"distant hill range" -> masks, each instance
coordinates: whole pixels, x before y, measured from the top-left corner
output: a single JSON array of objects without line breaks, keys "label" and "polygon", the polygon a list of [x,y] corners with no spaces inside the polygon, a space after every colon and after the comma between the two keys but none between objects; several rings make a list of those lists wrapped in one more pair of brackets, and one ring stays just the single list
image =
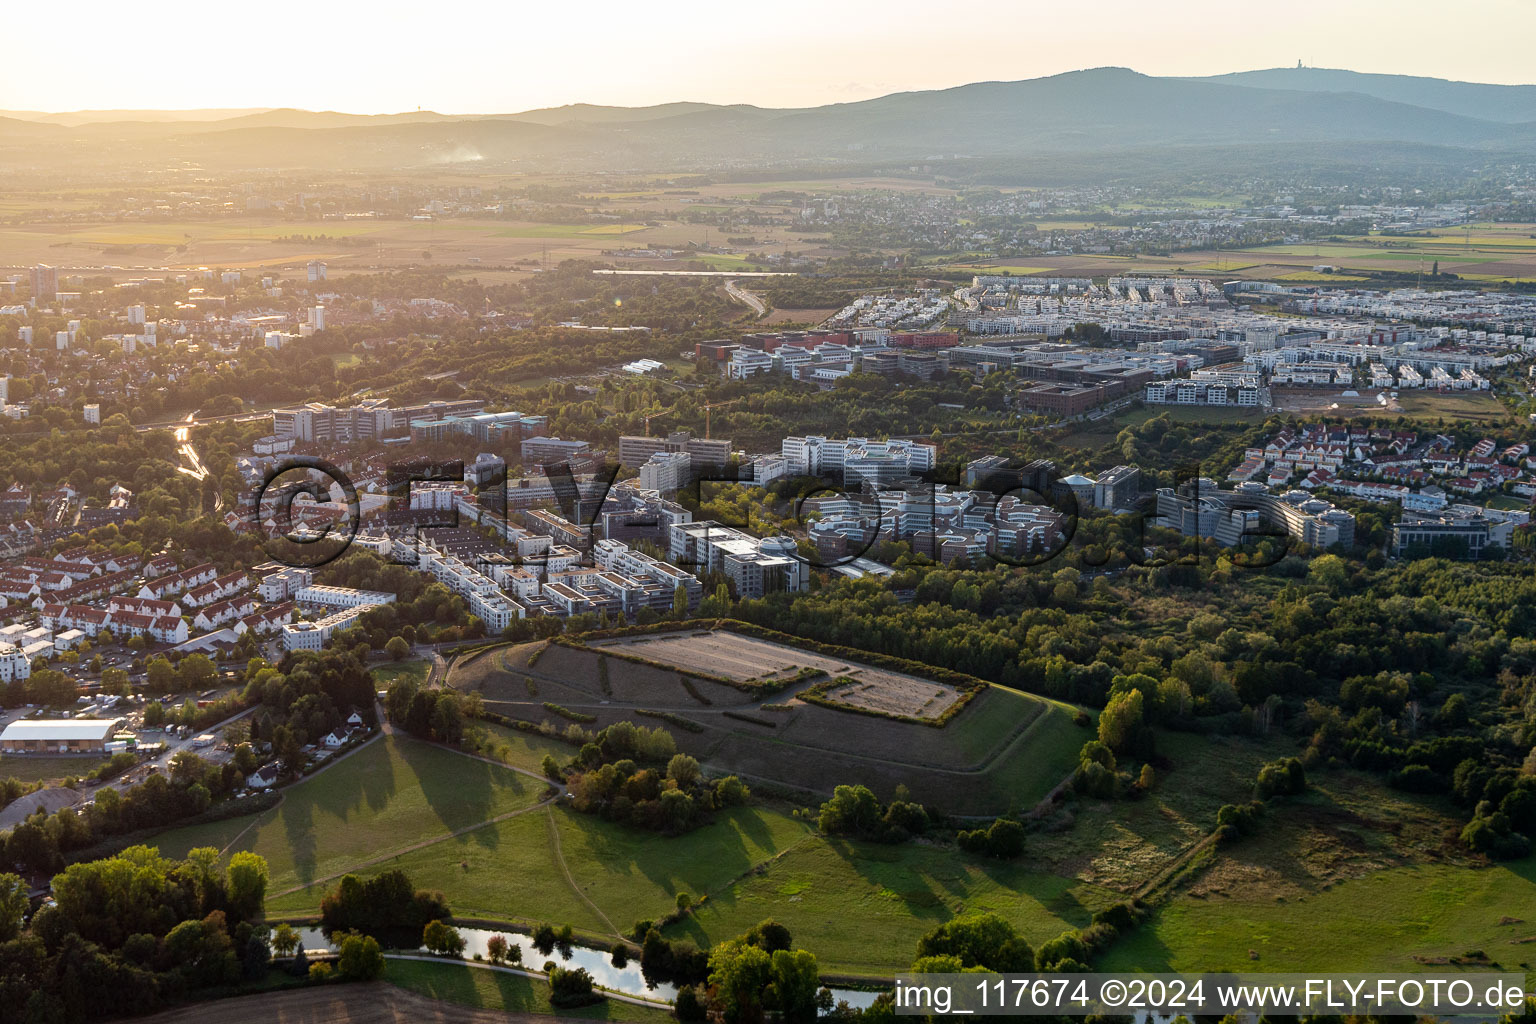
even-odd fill
[{"label": "distant hill range", "polygon": [[1485,120],[1515,124],[1536,122],[1536,85],[1491,85],[1413,76],[1362,73],[1345,70],[1299,67],[1258,70],[1189,80],[1271,89],[1329,93],[1353,92],[1403,104]]},{"label": "distant hill range", "polygon": [[106,111],[51,114],[0,112],[0,169],[37,167],[59,157],[82,159],[107,148],[118,165],[177,159],[211,167],[406,169],[470,162],[518,168],[714,168],[733,165],[817,161],[866,164],[957,159],[1013,160],[1129,153],[1206,161],[1253,146],[1282,159],[1287,151],[1326,155],[1387,146],[1395,154],[1453,152],[1461,159],[1536,152],[1536,86],[1504,86],[1305,68],[1254,71],[1206,78],[1158,78],[1119,68],[1100,68],[1023,81],[976,83],[943,90],[900,93],[863,101],[794,110],[682,102],[635,108],[580,104],[500,115],[447,115],[426,111],[373,116],[285,109],[226,111]]}]

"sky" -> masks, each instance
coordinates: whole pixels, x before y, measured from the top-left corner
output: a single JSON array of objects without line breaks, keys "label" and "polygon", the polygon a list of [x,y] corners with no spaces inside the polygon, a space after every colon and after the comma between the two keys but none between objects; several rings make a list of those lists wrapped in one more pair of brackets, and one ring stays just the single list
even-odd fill
[{"label": "sky", "polygon": [[264,0],[259,5],[180,0],[78,0],[64,7],[45,3],[10,4],[4,21],[8,43],[0,69],[0,109],[35,110],[287,107],[369,113],[430,109],[446,113],[509,112],[576,102],[641,105],[681,100],[803,107],[980,81],[1034,78],[1088,67],[1121,66],[1154,75],[1202,75],[1279,66],[1315,66],[1509,84],[1536,82],[1529,56],[1536,29],[1536,2],[1525,0],[1288,0],[1284,4],[1237,0],[997,0],[977,5],[929,0],[776,0],[768,4],[723,0],[603,0],[531,4],[524,0],[466,0],[438,5],[396,0]]}]

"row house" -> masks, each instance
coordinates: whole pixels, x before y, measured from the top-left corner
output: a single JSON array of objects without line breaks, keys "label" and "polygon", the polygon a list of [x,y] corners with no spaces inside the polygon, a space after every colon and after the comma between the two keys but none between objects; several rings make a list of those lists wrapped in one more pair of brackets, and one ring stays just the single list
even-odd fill
[{"label": "row house", "polygon": [[58,558],[49,559],[34,556],[25,558],[12,564],[11,568],[21,570],[64,574],[73,582],[79,582],[100,574],[100,569],[94,564],[65,561]]},{"label": "row house", "polygon": [[144,585],[138,593],[138,596],[156,599],[164,599],[213,582],[217,576],[217,571],[214,565],[209,562],[195,567],[151,580]]},{"label": "row house", "polygon": [[137,578],[137,574],[130,568],[80,582],[68,588],[55,592],[49,596],[50,601],[61,604],[76,604],[91,601],[130,585]]},{"label": "row house", "polygon": [[40,622],[44,627],[57,633],[75,629],[93,638],[103,631],[112,627],[112,616],[106,611],[83,605],[67,605],[50,603],[42,606],[40,610]]},{"label": "row house", "polygon": [[55,561],[93,566],[98,572],[114,573],[135,567],[134,563],[129,560],[104,551],[97,553],[92,553],[87,545],[60,551],[54,557]]},{"label": "row house", "polygon": [[268,607],[247,615],[239,620],[233,628],[237,635],[243,635],[248,632],[254,632],[258,637],[278,633],[284,624],[290,622],[296,607],[295,602],[287,601],[280,604]]},{"label": "row house", "polygon": [[40,598],[41,588],[33,581],[0,573],[0,603],[0,608],[6,607],[12,603],[34,603]]},{"label": "row house", "polygon": [[173,573],[177,570],[177,562],[174,556],[167,554],[162,554],[152,558],[143,565],[141,571],[145,579],[153,579]]},{"label": "row house", "polygon": [[167,616],[157,617],[126,612],[111,618],[110,626],[118,636],[144,636],[164,644],[180,644],[186,642],[190,633],[185,618]]},{"label": "row house", "polygon": [[243,570],[230,573],[187,591],[183,600],[191,608],[200,607],[229,598],[248,587],[248,576]]},{"label": "row house", "polygon": [[1330,485],[1336,490],[1370,501],[1402,503],[1406,496],[1412,493],[1408,487],[1398,484],[1341,479]]},{"label": "row house", "polygon": [[126,612],[156,617],[173,616],[181,616],[184,612],[176,601],[163,601],[138,597],[130,595],[118,595],[112,597],[108,602],[107,610],[113,613]]},{"label": "row house", "polygon": [[193,625],[204,631],[212,630],[232,621],[253,614],[259,605],[252,595],[243,595],[207,605],[201,609],[193,619]]}]

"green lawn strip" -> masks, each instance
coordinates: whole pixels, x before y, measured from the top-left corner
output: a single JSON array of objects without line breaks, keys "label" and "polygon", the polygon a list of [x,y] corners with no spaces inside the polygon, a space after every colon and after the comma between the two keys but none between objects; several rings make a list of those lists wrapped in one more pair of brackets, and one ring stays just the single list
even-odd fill
[{"label": "green lawn strip", "polygon": [[476,1008],[584,1019],[657,1024],[673,1020],[668,1012],[611,999],[587,1007],[557,1009],[549,1003],[549,984],[539,979],[447,961],[434,962],[387,960],[384,980],[403,989],[438,1000]]}]

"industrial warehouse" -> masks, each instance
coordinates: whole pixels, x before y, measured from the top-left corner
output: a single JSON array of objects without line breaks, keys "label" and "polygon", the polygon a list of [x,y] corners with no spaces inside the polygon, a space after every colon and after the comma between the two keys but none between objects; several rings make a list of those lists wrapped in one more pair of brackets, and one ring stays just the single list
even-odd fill
[{"label": "industrial warehouse", "polygon": [[7,752],[56,753],[105,752],[114,733],[122,723],[122,718],[108,719],[43,719],[21,720],[10,723],[0,735],[0,751]]}]

